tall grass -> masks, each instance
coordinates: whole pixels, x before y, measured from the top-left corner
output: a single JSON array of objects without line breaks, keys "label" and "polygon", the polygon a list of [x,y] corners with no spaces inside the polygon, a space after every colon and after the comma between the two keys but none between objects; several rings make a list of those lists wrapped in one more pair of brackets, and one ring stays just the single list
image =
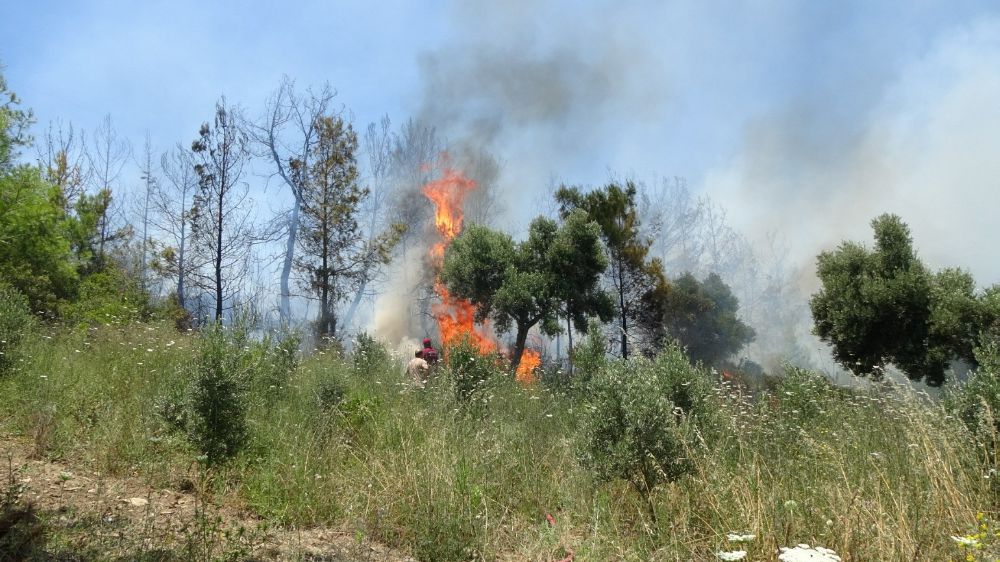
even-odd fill
[{"label": "tall grass", "polygon": [[180,487],[193,471],[208,470],[210,488],[219,501],[238,502],[270,521],[287,527],[330,526],[407,551],[422,560],[510,559],[557,560],[573,551],[577,560],[709,560],[728,547],[726,532],[757,534],[756,540],[741,546],[752,560],[774,560],[776,548],[805,542],[834,549],[846,560],[946,560],[959,553],[950,537],[976,527],[976,512],[994,513],[996,502],[990,468],[966,427],[935,402],[898,388],[858,392],[832,388],[820,377],[792,369],[775,390],[752,397],[727,384],[711,383],[711,422],[683,442],[690,472],[652,490],[653,519],[645,502],[626,481],[599,482],[579,460],[587,393],[567,394],[542,384],[526,389],[502,376],[489,377],[468,399],[454,389],[443,368],[424,389],[411,388],[398,360],[371,347],[364,357],[341,358],[335,353],[317,353],[253,380],[279,381],[247,385],[247,443],[231,461],[206,469],[197,460],[201,454],[168,414],[182,407],[200,336],[176,333],[164,323],[50,331],[23,344],[18,365],[0,381],[0,424],[31,439],[36,455],[81,464],[105,473],[139,475],[154,485]]}]

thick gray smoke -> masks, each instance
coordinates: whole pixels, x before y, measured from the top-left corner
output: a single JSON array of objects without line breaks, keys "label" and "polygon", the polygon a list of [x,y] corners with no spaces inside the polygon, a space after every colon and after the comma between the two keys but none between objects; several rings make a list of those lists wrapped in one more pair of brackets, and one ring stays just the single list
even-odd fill
[{"label": "thick gray smoke", "polygon": [[[517,234],[546,205],[538,204],[554,181],[598,186],[615,173],[656,182],[656,174],[686,176],[694,196],[708,196],[725,211],[728,222],[751,242],[758,257],[769,254],[768,240],[780,239],[786,288],[771,296],[788,302],[787,315],[755,318],[757,332],[783,335],[762,340],[752,349],[757,358],[793,355],[820,358],[818,345],[809,338],[808,296],[817,289],[814,256],[846,239],[870,241],[869,220],[883,212],[896,212],[910,223],[919,253],[932,267],[968,267],[982,285],[1000,281],[1000,263],[990,255],[998,234],[991,210],[1000,207],[1000,63],[1000,23],[987,3],[969,1],[903,10],[906,3],[871,12],[846,4],[835,8],[786,2],[723,9],[699,2],[577,5],[578,3],[516,1],[455,4],[448,27],[460,31],[449,43],[419,57],[423,86],[414,112],[455,148],[490,151],[502,162],[494,184],[509,213],[503,226]],[[751,294],[754,288],[733,286],[736,293]]]},{"label": "thick gray smoke", "polygon": [[[490,3],[488,16],[469,4],[457,3],[453,9],[451,27],[460,31],[455,42],[419,56],[422,84],[414,123],[435,131],[441,148],[451,153],[451,163],[478,182],[479,188],[466,199],[466,222],[484,222],[514,230],[516,236],[539,212],[534,204],[553,176],[566,171],[600,172],[607,164],[596,162],[587,155],[603,153],[615,140],[605,135],[626,114],[634,124],[653,117],[662,98],[648,95],[658,74],[653,67],[644,68],[645,52],[640,43],[626,41],[609,25],[599,41],[583,41],[589,30],[578,29],[581,41],[567,39],[565,25],[556,34],[546,23],[544,12],[555,19],[558,7],[511,1]],[[395,267],[392,286],[377,304],[373,331],[393,341],[415,331],[433,332],[426,319],[427,310],[414,310],[415,283],[426,282],[428,261],[421,257],[436,240],[435,232],[418,227],[409,249]],[[419,193],[420,182],[406,181],[397,184],[403,201],[430,206]],[[427,221],[427,214],[417,214],[412,218]]]},{"label": "thick gray smoke", "polygon": [[460,31],[457,41],[419,57],[423,86],[417,112],[421,121],[436,125],[451,145],[491,151],[505,164],[499,186],[510,206],[520,209],[511,216],[522,227],[534,216],[524,210],[524,201],[533,201],[554,175],[567,180],[566,174],[602,179],[607,175],[608,161],[593,156],[613,153],[619,141],[611,131],[630,129],[657,118],[665,104],[665,71],[651,59],[648,43],[627,33],[629,26],[615,18],[575,20],[571,26],[567,19],[579,15],[571,4],[508,1],[484,3],[458,3],[453,12],[452,28]]}]

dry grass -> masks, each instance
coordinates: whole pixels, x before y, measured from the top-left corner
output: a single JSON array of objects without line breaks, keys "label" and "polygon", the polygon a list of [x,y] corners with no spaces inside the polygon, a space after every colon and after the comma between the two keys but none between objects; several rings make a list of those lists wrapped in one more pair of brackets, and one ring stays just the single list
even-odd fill
[{"label": "dry grass", "polygon": [[[252,442],[234,460],[210,471],[208,488],[218,501],[243,505],[278,526],[351,528],[361,542],[374,540],[407,551],[424,560],[563,560],[572,550],[576,560],[710,560],[730,546],[725,535],[731,531],[758,535],[743,546],[750,560],[774,560],[777,547],[805,543],[833,548],[846,560],[947,560],[960,554],[950,537],[976,528],[976,512],[995,513],[997,488],[976,439],[938,404],[896,388],[860,393],[831,388],[818,378],[796,372],[769,394],[752,397],[718,384],[712,399],[719,416],[687,445],[694,472],[653,491],[657,524],[650,521],[642,501],[624,482],[597,483],[576,459],[579,415],[585,405],[578,396],[543,386],[525,390],[508,381],[494,381],[481,394],[475,409],[460,403],[441,377],[423,391],[409,390],[400,368],[393,361],[346,362],[327,354],[308,357],[283,388],[257,389],[247,405]],[[35,441],[37,455],[118,475],[142,478],[156,487],[181,487],[198,453],[156,413],[156,405],[185,384],[183,364],[191,359],[196,336],[176,335],[165,326],[138,326],[55,333],[27,344],[28,359],[0,387],[0,424]],[[335,409],[321,403],[322,388],[332,380],[343,386],[345,399]]]}]

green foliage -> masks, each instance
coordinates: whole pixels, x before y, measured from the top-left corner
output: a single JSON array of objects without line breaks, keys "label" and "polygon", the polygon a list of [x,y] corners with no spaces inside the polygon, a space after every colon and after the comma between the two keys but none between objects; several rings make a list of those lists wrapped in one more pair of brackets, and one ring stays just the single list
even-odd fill
[{"label": "green foliage", "polygon": [[[509,235],[478,225],[470,225],[447,249],[440,277],[452,294],[469,300],[476,305],[477,319],[492,318],[501,332],[514,326],[516,332],[510,370],[516,370],[523,352],[529,330],[539,324],[543,332],[553,334],[562,330],[557,322],[562,304],[572,301],[581,315],[591,311],[596,304],[603,301],[596,288],[599,275],[605,263],[600,251],[598,226],[580,213],[574,215],[561,226],[549,219],[538,217],[531,223],[528,239],[516,245]],[[571,293],[577,294],[580,298],[570,298]]]},{"label": "green foliage", "polygon": [[[950,390],[945,397],[945,403],[948,409],[963,421],[978,439],[994,448],[1000,443],[1000,388],[1000,340],[988,339],[975,351],[980,366],[965,382]],[[993,454],[1000,453],[994,449]]]},{"label": "green foliage", "polygon": [[[620,350],[623,358],[629,356],[630,340],[636,340],[637,332],[633,323],[638,322],[647,305],[643,301],[648,299],[648,293],[658,291],[662,293],[666,286],[662,263],[657,259],[647,259],[652,240],[640,236],[640,223],[636,201],[637,188],[631,180],[622,185],[611,183],[602,188],[586,193],[581,192],[579,188],[562,186],[556,193],[555,197],[560,206],[560,212],[563,218],[569,220],[572,213],[581,210],[585,211],[590,220],[595,221],[599,226],[607,257],[606,281],[611,290],[613,301],[599,302],[596,310],[603,313],[602,319],[611,318],[611,310],[607,308],[609,304],[614,308],[618,319],[620,339]],[[573,301],[567,303],[571,316],[575,313]]]},{"label": "green foliage", "polygon": [[268,335],[263,345],[269,352],[268,368],[263,379],[269,386],[284,387],[288,382],[290,376],[299,366],[299,348],[302,340],[297,332],[291,331],[274,335]]},{"label": "green foliage", "polygon": [[329,377],[321,380],[316,389],[316,396],[317,402],[323,412],[328,412],[337,408],[344,402],[347,392],[347,388],[344,382],[338,377]]},{"label": "green foliage", "polygon": [[27,132],[28,128],[34,121],[32,111],[19,108],[21,101],[15,93],[9,90],[4,76],[0,72],[0,174],[4,174],[13,167],[13,163],[19,155],[18,151],[19,147],[30,145],[31,139]]},{"label": "green foliage", "polygon": [[218,325],[212,325],[203,331],[199,345],[198,357],[194,367],[194,375],[189,397],[190,410],[189,433],[194,446],[205,455],[209,463],[214,464],[235,456],[246,444],[248,439],[247,410],[247,389],[250,377],[241,335]]},{"label": "green foliage", "polygon": [[823,287],[810,301],[817,336],[832,344],[836,360],[858,375],[879,374],[885,363],[893,363],[914,380],[924,380],[934,387],[943,383],[945,371],[952,359],[960,359],[975,364],[972,350],[976,337],[984,328],[983,304],[974,293],[974,282],[969,274],[956,269],[947,269],[932,275],[915,255],[908,227],[898,216],[886,214],[872,220],[876,243],[873,252],[853,242],[844,242],[836,251],[819,254],[817,272]]},{"label": "green foliage", "polygon": [[646,301],[649,305],[645,314],[653,315],[646,324],[651,328],[654,335],[655,347],[661,347],[672,339],[681,344],[692,361],[699,361],[716,366],[731,357],[754,338],[754,330],[738,319],[738,300],[719,276],[713,273],[700,283],[692,274],[688,273],[673,281],[667,291],[650,293]]},{"label": "green foliage", "polygon": [[194,327],[194,319],[191,312],[186,309],[180,304],[176,292],[172,292],[154,306],[152,313],[153,317],[159,320],[165,320],[170,322],[178,332],[184,332]]},{"label": "green foliage", "polygon": [[679,348],[670,346],[654,360],[638,357],[612,363],[592,376],[589,386],[588,404],[584,414],[581,448],[583,464],[593,470],[599,480],[625,479],[648,501],[657,484],[676,480],[692,468],[689,447],[696,421],[709,414],[708,401],[711,385],[706,375],[689,363]]},{"label": "green foliage", "polygon": [[6,171],[0,170],[0,277],[27,296],[33,310],[53,311],[58,301],[72,296],[76,288],[77,275],[70,246],[66,236],[67,221],[61,209],[53,202],[56,189],[44,182],[36,168],[21,166]]},{"label": "green foliage", "polygon": [[[724,545],[729,530],[757,534],[755,541],[741,545],[751,560],[772,560],[778,546],[819,542],[859,560],[910,560],[916,551],[929,560],[947,560],[957,549],[949,536],[974,532],[975,512],[993,510],[992,475],[981,461],[982,439],[973,440],[963,424],[934,403],[900,389],[839,390],[809,372],[791,372],[772,393],[746,394],[726,384],[700,388],[706,383],[678,352],[670,356],[663,373],[656,394],[644,393],[639,401],[664,394],[673,405],[691,401],[689,415],[669,409],[652,420],[676,431],[668,434],[693,473],[652,489],[647,502],[617,478],[595,486],[593,467],[581,464],[572,438],[591,424],[587,404],[543,384],[524,389],[506,378],[488,386],[490,406],[483,418],[470,417],[457,405],[446,376],[435,377],[425,390],[413,391],[395,362],[375,371],[356,372],[351,362],[318,353],[302,359],[284,391],[268,402],[247,397],[246,423],[253,431],[247,450],[232,462],[192,475],[191,458],[199,453],[180,432],[169,432],[151,410],[158,397],[170,395],[187,410],[189,383],[201,354],[202,333],[178,334],[167,322],[122,327],[101,325],[87,330],[54,329],[24,342],[24,366],[0,379],[0,430],[13,436],[12,446],[32,437],[51,443],[44,456],[57,458],[75,473],[149,482],[153,490],[176,488],[184,476],[197,481],[198,501],[241,506],[276,528],[267,543],[297,540],[295,528],[342,529],[357,536],[357,551],[339,555],[365,558],[375,542],[427,560],[563,559],[571,548],[579,560],[709,560]],[[98,558],[135,559],[143,540],[123,542],[141,531],[118,522],[69,544]],[[246,373],[261,373],[262,343],[233,333],[229,353],[245,353]],[[222,540],[213,517],[187,526],[196,540]],[[341,405],[321,410],[317,398],[329,379],[340,385]],[[45,547],[65,544],[70,525],[48,526],[53,534]],[[171,536],[183,546],[186,535],[156,533],[147,536],[155,547],[162,536]],[[650,503],[657,520],[637,516]],[[629,362],[620,377],[631,377],[636,362]]]},{"label": "green foliage", "polygon": [[466,337],[447,350],[448,363],[445,373],[450,383],[456,399],[461,403],[467,404],[484,401],[483,393],[488,387],[491,381],[500,379],[504,372],[503,360],[496,354],[482,354]]},{"label": "green foliage", "polygon": [[375,373],[383,371],[393,363],[390,353],[384,343],[362,331],[357,336],[351,356],[355,372],[365,376],[371,376]]},{"label": "green foliage", "polygon": [[[512,268],[517,250],[515,243],[508,234],[475,224],[471,224],[451,243],[446,252],[441,277],[453,294],[461,296],[476,304],[477,320],[482,321],[491,315],[497,308],[495,301],[508,276],[508,268]],[[495,313],[505,321],[505,327],[509,327],[511,320],[511,312],[504,309]],[[508,289],[506,299],[511,301],[515,295]]]},{"label": "green foliage", "polygon": [[4,376],[12,368],[19,358],[19,347],[23,340],[33,335],[34,318],[31,314],[27,298],[17,290],[6,283],[0,282],[0,376]]},{"label": "green foliage", "polygon": [[571,358],[575,367],[574,376],[575,380],[574,384],[577,388],[585,389],[593,376],[607,367],[609,361],[607,355],[607,347],[604,333],[598,321],[591,319],[591,324],[587,332],[587,336],[583,343],[573,350]]},{"label": "green foliage", "polygon": [[148,319],[151,313],[150,296],[142,286],[140,280],[116,265],[112,264],[103,270],[86,276],[80,282],[77,298],[62,305],[59,310],[62,318],[71,323],[105,324],[114,323],[126,324]]}]

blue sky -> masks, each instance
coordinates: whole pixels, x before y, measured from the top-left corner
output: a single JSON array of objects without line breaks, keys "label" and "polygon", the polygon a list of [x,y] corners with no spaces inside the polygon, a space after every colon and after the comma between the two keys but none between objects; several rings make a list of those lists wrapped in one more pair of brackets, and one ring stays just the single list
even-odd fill
[{"label": "blue sky", "polygon": [[[254,114],[284,73],[304,85],[329,81],[360,127],[386,113],[397,123],[413,116],[438,117],[441,130],[453,138],[475,137],[505,161],[504,188],[514,202],[533,197],[554,176],[569,182],[598,184],[611,172],[651,179],[658,175],[687,177],[694,189],[715,197],[750,235],[781,227],[793,255],[807,268],[816,252],[847,236],[867,239],[869,219],[885,210],[900,212],[913,226],[918,246],[937,265],[964,265],[986,280],[1000,282],[1000,267],[984,247],[999,239],[988,209],[1000,207],[997,101],[1000,66],[1000,8],[995,1],[952,1],[558,2],[505,1],[485,2],[289,2],[285,8],[269,2],[15,2],[5,7],[0,27],[0,56],[9,85],[35,110],[40,126],[59,118],[91,131],[107,113],[137,147],[148,130],[157,149],[189,143],[221,94]],[[485,115],[498,125],[485,137],[478,129]]]}]

